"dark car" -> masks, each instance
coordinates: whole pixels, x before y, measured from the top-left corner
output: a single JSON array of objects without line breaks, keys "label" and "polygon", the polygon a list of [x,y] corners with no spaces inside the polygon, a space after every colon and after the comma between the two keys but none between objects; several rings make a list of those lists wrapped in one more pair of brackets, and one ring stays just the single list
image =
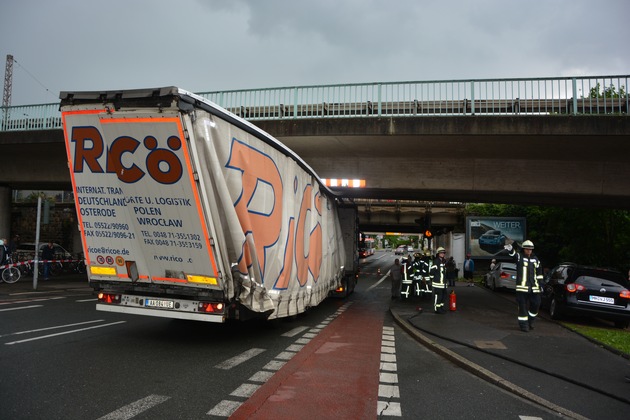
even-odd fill
[{"label": "dark car", "polygon": [[613,321],[617,328],[627,328],[630,323],[630,284],[623,274],[617,271],[580,265],[572,263],[563,263],[549,271],[544,279],[542,302],[544,308],[548,308],[550,314],[553,319],[558,319],[564,315],[585,315]]},{"label": "dark car", "polygon": [[495,252],[502,249],[506,242],[507,237],[502,233],[498,230],[488,230],[480,236],[478,240],[479,246],[482,250],[489,252]]},{"label": "dark car", "polygon": [[509,262],[498,262],[493,269],[486,274],[484,278],[484,285],[493,290],[504,288],[507,289],[515,290],[516,278],[516,267],[515,263]]}]

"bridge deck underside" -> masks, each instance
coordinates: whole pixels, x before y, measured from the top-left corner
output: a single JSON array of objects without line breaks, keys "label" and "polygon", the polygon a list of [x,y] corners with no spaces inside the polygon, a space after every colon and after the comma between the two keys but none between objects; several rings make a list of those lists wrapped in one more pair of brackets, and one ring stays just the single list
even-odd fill
[{"label": "bridge deck underside", "polygon": [[[278,138],[295,152],[323,178],[365,179],[367,188],[338,190],[346,197],[475,202],[486,202],[630,208],[630,118],[612,115],[608,116],[427,117],[311,119],[256,121],[256,125]],[[71,189],[62,132],[58,129],[24,132],[0,132],[0,144],[2,148],[0,185],[25,189]]]}]

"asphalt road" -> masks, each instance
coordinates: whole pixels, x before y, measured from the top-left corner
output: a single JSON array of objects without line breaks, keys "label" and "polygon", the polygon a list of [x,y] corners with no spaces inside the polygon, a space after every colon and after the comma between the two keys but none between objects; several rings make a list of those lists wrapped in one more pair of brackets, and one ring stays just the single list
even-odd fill
[{"label": "asphalt road", "polygon": [[[0,418],[23,419],[57,418],[61,419],[236,418],[268,418],[265,413],[279,413],[284,418],[372,418],[481,418],[486,419],[557,418],[558,414],[485,381],[420,344],[396,323],[390,312],[389,279],[383,278],[394,258],[393,253],[378,253],[364,261],[358,288],[349,299],[328,299],[305,314],[290,320],[270,323],[260,322],[219,325],[99,312],[95,311],[95,298],[83,282],[65,283],[57,278],[33,292],[21,279],[21,286],[0,284],[0,393]],[[541,378],[533,376],[521,386],[539,387]]]}]

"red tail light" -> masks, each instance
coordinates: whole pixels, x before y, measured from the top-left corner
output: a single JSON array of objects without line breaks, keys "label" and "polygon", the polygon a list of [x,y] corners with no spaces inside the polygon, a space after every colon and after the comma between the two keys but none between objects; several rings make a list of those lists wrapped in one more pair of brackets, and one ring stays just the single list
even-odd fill
[{"label": "red tail light", "polygon": [[630,291],[626,289],[625,289],[619,293],[621,298],[630,299]]},{"label": "red tail light", "polygon": [[511,278],[511,275],[505,272],[501,272],[500,277],[500,278],[504,279]]},{"label": "red tail light", "polygon": [[121,296],[117,294],[115,294],[100,292],[98,295],[98,300],[101,302],[111,304],[119,304],[121,301]]},{"label": "red tail light", "polygon": [[345,290],[343,286],[338,287],[335,291],[335,292],[340,293],[344,291]]},{"label": "red tail light", "polygon": [[566,285],[565,284],[565,289],[570,293],[582,292],[586,291],[586,289],[583,285],[576,283],[571,283]]},{"label": "red tail light", "polygon": [[219,313],[223,312],[224,307],[223,303],[209,302],[199,302],[198,308],[199,312],[213,313],[217,312]]}]

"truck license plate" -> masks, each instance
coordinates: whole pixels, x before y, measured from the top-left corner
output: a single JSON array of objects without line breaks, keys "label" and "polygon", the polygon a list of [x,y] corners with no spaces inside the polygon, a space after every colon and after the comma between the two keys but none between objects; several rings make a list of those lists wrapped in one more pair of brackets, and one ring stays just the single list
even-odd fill
[{"label": "truck license plate", "polygon": [[610,304],[614,304],[615,303],[614,298],[597,296],[590,295],[589,298],[590,301],[594,302],[598,302]]},{"label": "truck license plate", "polygon": [[152,299],[146,299],[145,302],[145,307],[162,308],[169,309],[173,309],[174,305],[173,301],[162,300]]}]

